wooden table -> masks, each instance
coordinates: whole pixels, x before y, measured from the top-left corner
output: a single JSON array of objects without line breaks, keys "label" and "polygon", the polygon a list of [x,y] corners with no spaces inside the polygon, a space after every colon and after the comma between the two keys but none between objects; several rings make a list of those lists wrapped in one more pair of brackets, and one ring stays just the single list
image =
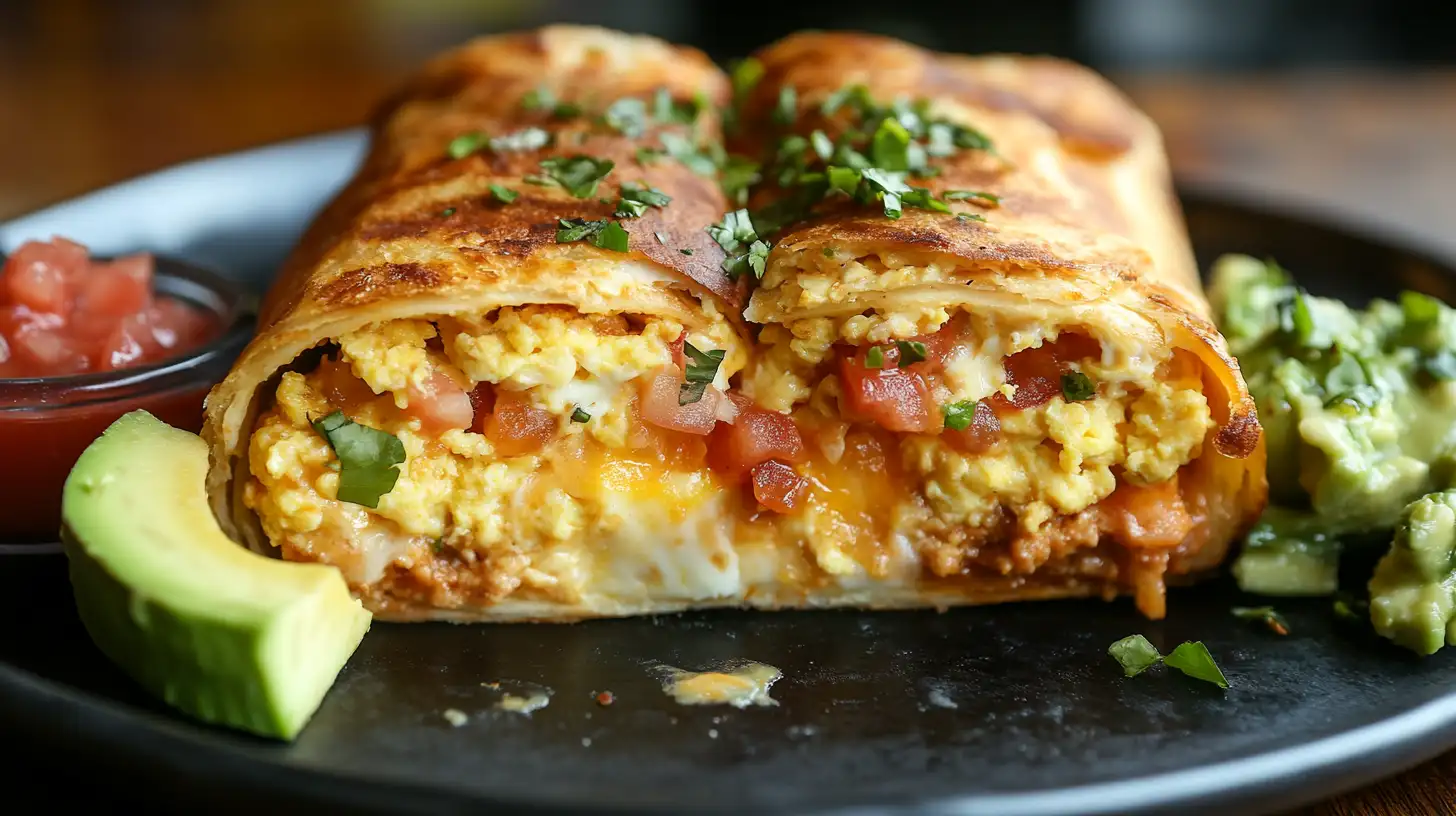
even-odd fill
[{"label": "wooden table", "polygon": [[[227,37],[174,37],[164,60],[149,52],[121,53],[101,46],[109,35],[105,16],[64,13],[72,3],[55,0],[42,20],[42,46],[27,55],[0,47],[0,219],[171,163],[361,122],[378,97],[409,69],[412,59],[368,47],[377,31],[365,31],[329,3],[293,3],[291,27],[270,26],[270,15],[248,14],[242,5],[219,4],[204,23]],[[1368,220],[1454,259],[1456,256],[1456,74],[1289,79],[1124,78],[1123,84],[1163,127],[1179,177],[1244,187],[1274,199],[1319,206],[1347,218]],[[1298,812],[1303,816],[1376,813],[1405,815],[1451,813],[1456,809],[1456,751],[1394,778]]]}]

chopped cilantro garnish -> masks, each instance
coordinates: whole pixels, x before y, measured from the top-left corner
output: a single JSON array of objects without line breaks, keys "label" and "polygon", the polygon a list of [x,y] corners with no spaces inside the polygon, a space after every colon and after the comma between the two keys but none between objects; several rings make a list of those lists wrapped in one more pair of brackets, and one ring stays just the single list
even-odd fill
[{"label": "chopped cilantro garnish", "polygon": [[567,119],[582,115],[583,110],[582,107],[576,103],[566,102],[557,102],[552,109],[552,116],[558,119]]},{"label": "chopped cilantro garnish", "polygon": [[645,133],[647,125],[647,106],[643,100],[630,97],[624,97],[613,102],[603,113],[602,120],[604,124],[630,138],[639,137]]},{"label": "chopped cilantro garnish", "polygon": [[945,427],[957,431],[963,431],[970,427],[973,422],[978,402],[970,399],[942,406],[942,411]]},{"label": "chopped cilantro garnish", "polygon": [[1198,641],[1182,643],[1162,660],[1165,664],[1180,671],[1190,677],[1212,683],[1224,689],[1229,688],[1229,684],[1204,644]]},{"label": "chopped cilantro garnish", "polygon": [[1285,338],[1294,344],[1301,347],[1311,342],[1315,333],[1315,322],[1303,290],[1296,290],[1286,299],[1278,304],[1276,308],[1279,330]]},{"label": "chopped cilantro garnish", "polygon": [[821,130],[815,129],[810,136],[810,143],[818,157],[822,160],[827,162],[830,161],[834,154],[835,148],[834,142]]},{"label": "chopped cilantro garnish", "polygon": [[496,183],[492,183],[488,187],[492,197],[501,203],[506,204],[514,202],[519,196],[519,192],[510,189]]},{"label": "chopped cilantro garnish", "polygon": [[986,219],[982,215],[971,213],[961,213],[956,215],[956,220],[965,222],[972,221],[977,221],[984,222]]},{"label": "chopped cilantro garnish", "polygon": [[1165,657],[1142,635],[1133,635],[1116,642],[1107,651],[1119,664],[1127,677],[1133,677],[1160,662],[1190,677],[1214,684],[1224,689],[1229,688],[1229,684],[1204,644],[1200,641],[1184,642]]},{"label": "chopped cilantro garnish", "polygon": [[879,369],[883,368],[884,362],[884,357],[883,350],[878,346],[872,346],[867,351],[865,357],[865,367],[873,369]]},{"label": "chopped cilantro garnish", "polygon": [[445,209],[441,213],[441,217],[447,218],[454,215],[457,211],[455,207],[450,207]]},{"label": "chopped cilantro garnish", "polygon": [[582,154],[569,157],[548,159],[541,161],[540,165],[552,181],[565,189],[575,198],[590,198],[595,196],[598,184],[612,171],[614,164],[611,160],[594,158]]},{"label": "chopped cilantro garnish", "polygon": [[1092,398],[1095,394],[1095,386],[1090,378],[1084,373],[1074,371],[1063,373],[1060,378],[1062,394],[1066,402],[1084,401]]},{"label": "chopped cilantro garnish", "polygon": [[733,64],[731,71],[731,80],[735,99],[740,100],[753,90],[765,73],[764,67],[760,61],[752,57],[742,59]]},{"label": "chopped cilantro garnish", "polygon": [[526,110],[546,110],[555,106],[557,101],[553,92],[547,87],[543,85],[525,93],[520,100],[520,107]]},{"label": "chopped cilantro garnish", "polygon": [[340,465],[337,500],[375,509],[381,497],[393,489],[399,476],[397,465],[402,464],[406,458],[403,444],[396,436],[351,421],[340,411],[336,411],[312,423],[316,431],[325,438],[337,456]]},{"label": "chopped cilantro garnish", "polygon": [[635,183],[629,182],[622,185],[620,193],[622,199],[641,203],[645,205],[659,208],[667,206],[671,201],[671,197],[655,188],[642,186]]},{"label": "chopped cilantro garnish", "polygon": [[661,158],[666,155],[665,151],[655,148],[644,146],[636,149],[635,155],[636,161],[640,164],[648,164]]},{"label": "chopped cilantro garnish", "polygon": [[489,143],[489,137],[482,132],[476,131],[460,135],[451,140],[447,146],[447,154],[453,159],[461,159],[477,151]]},{"label": "chopped cilantro garnish", "polygon": [[942,193],[942,198],[947,201],[969,200],[974,199],[983,200],[991,204],[999,204],[1001,200],[1000,196],[990,193],[981,191],[961,190],[950,190]]},{"label": "chopped cilantro garnish", "polygon": [[726,354],[726,350],[715,350],[701,351],[688,342],[684,342],[683,350],[686,361],[686,381],[681,385],[679,393],[679,405],[686,405],[698,402],[702,397],[708,384],[712,382]]},{"label": "chopped cilantro garnish", "polygon": [[1127,677],[1134,677],[1162,660],[1160,653],[1145,637],[1139,634],[1126,637],[1109,646],[1108,652],[1119,664]]},{"label": "chopped cilantro garnish", "polygon": [[694,254],[694,250],[690,248],[684,248],[679,250],[680,253],[686,256],[691,256]]},{"label": "chopped cilantro garnish", "polygon": [[1262,607],[1233,607],[1230,612],[1239,619],[1249,621],[1259,621],[1276,634],[1283,636],[1289,634],[1289,628],[1286,620],[1271,606]]},{"label": "chopped cilantro garnish", "polygon": [[590,421],[591,415],[579,406],[575,406],[570,417],[571,421],[577,423],[586,423]]},{"label": "chopped cilantro garnish", "polygon": [[746,204],[751,186],[761,180],[760,163],[738,156],[730,156],[720,170],[719,179],[720,188],[731,203],[740,207]]},{"label": "chopped cilantro garnish", "polygon": [[785,85],[780,90],[779,96],[771,117],[773,122],[782,126],[792,125],[797,116],[797,93],[795,87],[791,85]]},{"label": "chopped cilantro garnish", "polygon": [[740,247],[755,240],[757,236],[747,210],[739,209],[725,215],[722,221],[707,228],[708,233],[728,253],[736,252]]},{"label": "chopped cilantro garnish", "polygon": [[712,176],[717,172],[718,162],[710,155],[701,151],[692,140],[678,133],[669,131],[660,133],[659,138],[668,155],[675,159],[699,175]]},{"label": "chopped cilantro garnish", "polygon": [[556,236],[557,243],[567,243],[585,240],[600,248],[621,252],[628,251],[629,235],[619,222],[605,220],[561,219]]},{"label": "chopped cilantro garnish", "polygon": [[768,243],[759,239],[746,209],[740,209],[726,214],[723,221],[706,228],[710,235],[724,250],[728,256],[721,267],[732,280],[751,270],[758,279],[764,274],[767,256],[771,248]]},{"label": "chopped cilantro garnish", "polygon": [[927,355],[927,350],[925,344],[919,341],[912,341],[900,340],[896,342],[896,346],[899,351],[899,357],[898,368],[904,368],[914,363],[924,361]]},{"label": "chopped cilantro garnish", "polygon": [[653,106],[653,118],[662,123],[694,125],[701,113],[708,105],[705,97],[700,94],[690,101],[674,100],[667,88],[658,88],[654,95]]}]

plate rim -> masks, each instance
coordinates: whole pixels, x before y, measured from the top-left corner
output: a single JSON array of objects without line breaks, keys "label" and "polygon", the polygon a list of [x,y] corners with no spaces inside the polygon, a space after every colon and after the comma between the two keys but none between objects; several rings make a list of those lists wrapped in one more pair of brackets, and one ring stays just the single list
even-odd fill
[{"label": "plate rim", "polygon": [[[843,814],[874,812],[1040,816],[1071,813],[1097,814],[1213,811],[1241,803],[1265,812],[1308,804],[1404,771],[1456,747],[1456,693],[1455,689],[1392,716],[1308,742],[1194,767],[1047,791],[952,795],[900,804],[880,804],[816,810]],[[120,751],[134,764],[150,763],[151,771],[187,769],[194,781],[224,790],[262,781],[279,793],[374,810],[384,803],[392,811],[486,806],[583,813],[529,800],[497,798],[393,778],[367,779],[259,758],[244,746],[247,737],[202,724],[179,714],[161,714],[115,702],[0,660],[0,712],[45,745],[66,742],[91,754]],[[1227,184],[1205,179],[1177,178],[1177,196],[1184,220],[1190,201],[1316,226],[1435,265],[1456,279],[1456,260],[1426,242],[1297,197],[1276,195],[1246,184]],[[0,221],[0,234],[56,217],[97,200],[127,193],[223,162],[258,161],[306,149],[357,149],[367,130],[354,126],[189,160],[147,172]],[[63,735],[48,727],[60,720],[69,724]]]}]

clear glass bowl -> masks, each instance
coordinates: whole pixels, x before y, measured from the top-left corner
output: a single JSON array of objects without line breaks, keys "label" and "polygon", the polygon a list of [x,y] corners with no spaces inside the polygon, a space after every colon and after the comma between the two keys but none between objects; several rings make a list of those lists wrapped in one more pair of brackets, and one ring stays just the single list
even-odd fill
[{"label": "clear glass bowl", "polygon": [[153,284],[158,294],[173,296],[212,315],[217,329],[213,339],[173,357],[136,368],[68,376],[0,380],[0,543],[51,542],[59,537],[61,491],[67,475],[84,448],[122,414],[143,408],[172,426],[193,432],[200,431],[203,401],[210,388],[224,377],[252,334],[256,310],[253,297],[240,285],[187,263],[158,256]]}]

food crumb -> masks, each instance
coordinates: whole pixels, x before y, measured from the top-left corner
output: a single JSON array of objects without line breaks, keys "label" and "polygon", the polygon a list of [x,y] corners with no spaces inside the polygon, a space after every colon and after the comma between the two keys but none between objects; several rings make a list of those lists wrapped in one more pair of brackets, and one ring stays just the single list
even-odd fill
[{"label": "food crumb", "polygon": [[615,701],[615,695],[610,691],[604,691],[596,695],[596,702],[602,706],[611,706]]},{"label": "food crumb", "polygon": [[460,727],[467,723],[469,718],[465,713],[457,709],[450,708],[444,711],[442,715],[447,722],[453,727]]}]

